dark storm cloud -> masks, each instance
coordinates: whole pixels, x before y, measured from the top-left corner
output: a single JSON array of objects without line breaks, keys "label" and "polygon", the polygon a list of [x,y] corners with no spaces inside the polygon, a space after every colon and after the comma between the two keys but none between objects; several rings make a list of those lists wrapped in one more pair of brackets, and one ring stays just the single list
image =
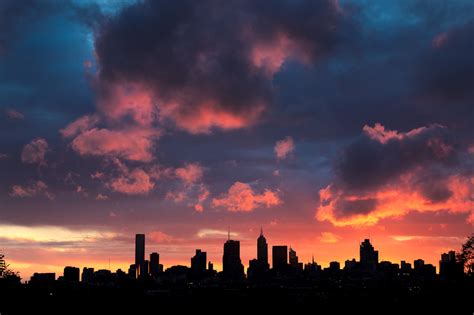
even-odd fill
[{"label": "dark storm cloud", "polygon": [[[203,115],[202,111],[208,110],[214,113],[229,113],[243,120],[258,116],[273,99],[272,75],[287,58],[299,59],[303,62],[311,62],[327,54],[354,30],[350,16],[342,13],[334,1],[275,1],[269,6],[266,1],[224,1],[143,1],[129,7],[107,21],[98,33],[95,46],[100,66],[100,80],[107,93],[112,83],[139,83],[152,90],[161,102],[178,102],[178,111],[172,115],[175,120],[195,114]],[[246,126],[247,120],[240,125]]]},{"label": "dark storm cloud", "polygon": [[433,46],[424,57],[419,66],[418,74],[421,84],[421,93],[423,97],[430,101],[447,107],[454,104],[460,104],[466,106],[472,107],[474,100],[474,43],[473,39],[474,31],[474,19],[467,23],[467,24],[450,29],[436,35],[433,41]]},{"label": "dark storm cloud", "polygon": [[433,125],[414,134],[400,139],[394,137],[383,143],[376,139],[372,139],[365,134],[345,148],[335,164],[335,172],[342,185],[350,189],[371,189],[383,185],[416,167],[434,164],[448,165],[456,163],[457,153],[456,149],[459,144],[448,129],[438,125]]}]

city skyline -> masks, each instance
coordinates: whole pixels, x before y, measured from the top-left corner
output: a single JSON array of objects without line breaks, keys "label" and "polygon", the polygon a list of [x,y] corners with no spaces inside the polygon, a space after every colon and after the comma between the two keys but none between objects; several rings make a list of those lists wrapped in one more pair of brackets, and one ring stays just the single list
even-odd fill
[{"label": "city skyline", "polygon": [[[348,258],[344,261],[330,261],[327,266],[320,265],[313,255],[309,261],[300,261],[294,248],[286,245],[269,245],[263,232],[263,228],[260,228],[260,233],[255,240],[255,257],[249,260],[248,264],[243,264],[240,254],[240,241],[231,239],[229,228],[227,238],[223,244],[222,259],[222,269],[216,269],[213,261],[207,259],[207,253],[205,249],[195,249],[195,255],[191,256],[187,264],[182,264],[166,266],[160,263],[160,253],[153,249],[146,251],[146,234],[135,234],[134,251],[136,256],[128,268],[116,268],[116,274],[121,273],[133,279],[140,279],[148,277],[156,278],[174,268],[182,266],[188,268],[190,279],[203,279],[212,276],[212,272],[218,272],[222,280],[251,280],[266,272],[286,273],[290,271],[301,272],[316,269],[315,271],[340,270],[351,271],[357,264],[360,269],[372,273],[378,272],[383,264],[390,264],[403,272],[424,268],[431,268],[429,272],[433,274],[446,274],[449,267],[442,267],[443,262],[448,265],[457,262],[456,250],[452,249],[441,254],[437,264],[432,264],[419,257],[411,262],[405,258],[400,261],[394,261],[379,259],[379,253],[368,238],[359,243],[359,256]],[[69,265],[64,266],[62,275],[55,272],[46,272],[36,271],[31,276],[31,280],[22,278],[25,282],[38,281],[42,282],[46,281],[66,279],[66,281],[89,282],[94,276],[94,272],[111,272],[115,274],[114,268],[97,268],[97,266],[85,266],[81,267]],[[268,257],[272,257],[269,265]]]},{"label": "city skyline", "polygon": [[[358,257],[360,241],[372,239],[381,260],[414,262],[418,257],[436,266],[441,254],[458,248],[474,228],[474,50],[474,0],[391,1],[349,0],[254,0],[223,1],[159,0],[0,0],[0,251],[26,280],[36,271],[62,273],[64,265],[128,270],[131,260],[144,270],[151,250],[163,266],[188,265],[192,256],[199,262],[204,258],[196,249],[205,251],[215,270],[223,269],[222,247],[229,235],[239,242],[240,259],[245,269],[256,256],[255,238],[263,227],[268,245],[268,265],[272,264],[273,245],[286,245],[294,266],[314,259],[323,266]],[[136,232],[147,235],[147,248],[136,253],[133,247]],[[229,242],[230,254],[238,246]],[[275,251],[283,258],[283,247]]]}]

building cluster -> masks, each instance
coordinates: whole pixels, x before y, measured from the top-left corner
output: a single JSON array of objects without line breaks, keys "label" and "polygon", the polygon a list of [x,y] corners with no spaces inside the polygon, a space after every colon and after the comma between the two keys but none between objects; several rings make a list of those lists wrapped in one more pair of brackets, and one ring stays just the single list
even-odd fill
[{"label": "building cluster", "polygon": [[[172,266],[163,271],[163,266],[160,262],[159,253],[153,252],[149,255],[149,259],[145,259],[145,234],[136,234],[135,243],[135,263],[131,264],[127,273],[119,269],[114,273],[107,269],[97,270],[85,267],[80,276],[80,268],[70,266],[64,267],[64,273],[57,280],[70,283],[79,282],[92,284],[115,283],[119,281],[144,280],[159,281],[163,279],[181,280],[194,283],[210,279],[226,282],[261,282],[279,279],[313,278],[320,276],[332,276],[355,275],[363,276],[394,275],[401,277],[432,278],[452,279],[460,277],[464,274],[463,264],[457,261],[454,251],[442,254],[439,264],[439,275],[436,274],[436,267],[430,264],[426,264],[422,259],[418,259],[413,262],[413,266],[404,260],[399,264],[386,261],[379,261],[379,253],[374,248],[369,239],[365,239],[360,245],[359,259],[346,260],[343,267],[336,261],[331,262],[327,268],[323,268],[314,261],[314,256],[311,262],[304,264],[300,262],[296,252],[293,248],[285,245],[278,245],[272,246],[272,265],[269,264],[268,245],[262,229],[257,239],[257,257],[249,261],[246,274],[240,256],[240,241],[230,239],[230,234],[223,247],[222,272],[218,273],[214,268],[212,262],[207,262],[207,253],[197,248],[195,254],[190,260],[190,267],[184,266]],[[55,273],[36,273],[31,277],[30,284],[50,284],[56,281]]]}]

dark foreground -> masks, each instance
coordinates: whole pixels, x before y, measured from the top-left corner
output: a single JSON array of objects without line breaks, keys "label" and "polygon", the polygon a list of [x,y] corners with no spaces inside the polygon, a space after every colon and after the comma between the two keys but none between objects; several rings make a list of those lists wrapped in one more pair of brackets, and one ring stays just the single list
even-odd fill
[{"label": "dark foreground", "polygon": [[446,311],[446,314],[474,314],[474,287],[472,278],[458,281],[437,281],[415,284],[358,282],[360,283],[315,282],[311,285],[297,286],[265,285],[222,285],[218,287],[205,287],[190,285],[178,286],[171,288],[148,288],[138,285],[125,287],[87,286],[79,284],[58,284],[48,288],[35,288],[25,285],[2,287],[0,291],[0,315],[24,314],[171,314],[171,311],[186,311],[198,313],[217,313],[224,314],[238,312],[251,312],[258,309],[269,311],[306,312],[317,314],[349,313],[376,314],[398,313],[403,314],[417,313],[424,314],[434,314]]}]

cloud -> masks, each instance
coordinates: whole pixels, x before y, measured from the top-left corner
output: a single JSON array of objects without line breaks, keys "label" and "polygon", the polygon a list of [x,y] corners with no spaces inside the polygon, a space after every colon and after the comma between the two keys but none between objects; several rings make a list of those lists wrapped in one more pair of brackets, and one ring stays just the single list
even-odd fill
[{"label": "cloud", "polygon": [[77,119],[64,128],[60,130],[61,135],[66,138],[72,137],[91,129],[96,126],[99,122],[99,117],[96,115],[86,115]]},{"label": "cloud", "polygon": [[152,181],[150,177],[144,170],[139,168],[136,168],[131,171],[120,175],[117,177],[112,179],[107,185],[114,191],[129,195],[142,195],[147,194],[153,189],[155,185]]},{"label": "cloud", "polygon": [[147,238],[151,241],[155,243],[169,243],[175,239],[171,236],[161,231],[152,231],[148,233],[147,234]]},{"label": "cloud", "polygon": [[93,242],[100,239],[110,239],[116,236],[115,233],[108,231],[102,231],[83,229],[85,230],[72,230],[67,228],[55,226],[33,226],[11,225],[1,224],[0,228],[2,231],[2,237],[12,240],[21,241],[26,241],[38,243],[43,243],[45,247],[48,242],[51,245],[64,243],[77,242]]},{"label": "cloud", "polygon": [[6,109],[5,112],[6,116],[10,119],[15,120],[23,120],[25,118],[23,113],[20,112],[13,109]]},{"label": "cloud", "polygon": [[175,171],[175,175],[186,184],[192,184],[197,182],[201,180],[204,172],[203,168],[200,164],[196,163],[188,163],[183,166],[184,167],[176,168]]},{"label": "cloud", "polygon": [[6,159],[10,156],[9,155],[4,153],[0,153],[0,160]]},{"label": "cloud", "polygon": [[338,242],[342,239],[341,238],[340,236],[330,232],[322,232],[319,238],[320,243],[324,243],[333,244]]},{"label": "cloud", "polygon": [[289,136],[287,136],[287,137],[281,140],[277,141],[274,147],[274,151],[276,156],[278,160],[284,159],[292,152],[293,152],[295,146],[294,143],[293,138]]},{"label": "cloud", "polygon": [[98,194],[97,195],[95,199],[98,200],[102,201],[104,200],[108,200],[109,198],[108,196],[100,193]]},{"label": "cloud", "polygon": [[38,138],[33,140],[28,144],[24,146],[21,154],[21,158],[24,163],[44,165],[46,163],[45,156],[48,149],[48,144],[46,140],[42,138]]},{"label": "cloud", "polygon": [[412,211],[425,212],[434,212],[445,211],[468,214],[472,211],[474,192],[474,177],[460,156],[467,153],[468,148],[462,145],[452,136],[447,128],[437,125],[414,129],[405,133],[386,129],[378,123],[374,127],[364,126],[364,135],[345,149],[335,164],[335,181],[319,191],[319,203],[316,213],[316,218],[321,221],[326,220],[337,226],[358,225],[372,225],[378,223],[381,219],[402,217]]},{"label": "cloud", "polygon": [[250,212],[256,209],[256,208],[265,207],[269,208],[275,206],[280,205],[282,202],[277,191],[273,191],[269,189],[265,189],[261,194],[255,192],[249,184],[240,182],[235,182],[229,189],[227,193],[220,198],[214,198],[211,204],[215,207],[222,207],[231,212]]},{"label": "cloud", "polygon": [[118,157],[133,161],[150,162],[153,158],[152,150],[153,146],[153,139],[157,138],[158,134],[153,130],[140,129],[120,130],[114,130],[93,128],[80,133],[72,142],[72,148],[81,155],[88,156],[95,156]]},{"label": "cloud", "polygon": [[[95,39],[95,49],[99,65],[98,86],[103,111],[107,115],[116,118],[127,112],[133,121],[157,120],[162,123],[171,122],[178,128],[194,134],[209,133],[214,129],[231,130],[254,125],[271,104],[273,96],[272,78],[283,66],[287,60],[295,60],[306,64],[330,54],[355,22],[332,1],[277,1],[270,7],[263,1],[239,1],[225,4],[207,0],[198,2],[188,1],[177,4],[166,1],[142,1],[134,3],[102,23]],[[139,24],[143,26],[131,32],[129,25]],[[129,98],[140,100],[130,102]]]},{"label": "cloud", "polygon": [[196,234],[198,238],[219,238],[217,239],[227,238],[230,233],[230,236],[235,238],[239,236],[240,234],[236,232],[231,232],[223,230],[209,229],[200,229]]},{"label": "cloud", "polygon": [[16,185],[12,186],[11,190],[9,194],[11,197],[18,198],[27,198],[41,195],[45,196],[50,200],[54,199],[54,195],[48,191],[48,186],[42,181],[37,181],[30,184],[31,185],[24,186]]}]

